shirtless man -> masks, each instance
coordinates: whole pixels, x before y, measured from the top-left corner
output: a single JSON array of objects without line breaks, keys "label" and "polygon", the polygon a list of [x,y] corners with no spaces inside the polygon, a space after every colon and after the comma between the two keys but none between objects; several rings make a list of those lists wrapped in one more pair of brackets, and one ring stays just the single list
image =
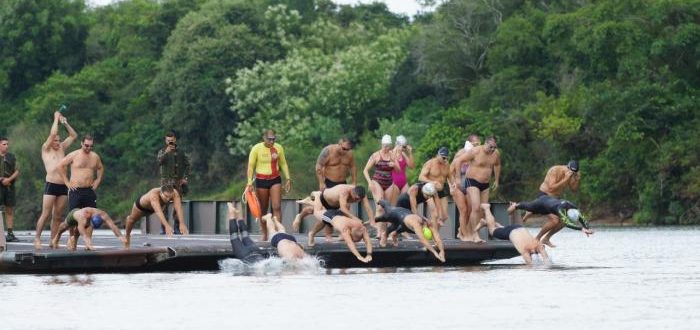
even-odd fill
[{"label": "shirtless man", "polygon": [[185,235],[189,234],[187,227],[184,220],[181,203],[181,198],[179,192],[170,184],[165,186],[151,189],[145,194],[136,199],[133,205],[130,213],[126,218],[125,232],[126,240],[124,247],[129,249],[130,241],[130,235],[135,223],[143,217],[155,213],[164,228],[168,237],[173,237],[173,228],[170,226],[164,213],[167,205],[172,202],[178,218],[180,232]]},{"label": "shirtless man", "polygon": [[[393,245],[398,247],[397,234],[405,232],[415,234],[423,246],[435,256],[440,262],[445,262],[445,252],[443,244],[439,234],[439,230],[435,223],[432,224],[424,218],[411,212],[410,210],[402,207],[397,207],[391,206],[387,200],[380,200],[377,204],[384,209],[382,215],[376,218],[376,222],[387,222],[391,223],[387,230],[383,235],[392,234]],[[436,243],[439,252],[433,247],[424,235],[424,231],[428,231]]]},{"label": "shirtless man", "polygon": [[[366,192],[365,187],[346,184],[342,184],[321,191],[313,192],[311,195],[312,207],[317,200],[325,210],[337,210],[347,217],[363,222],[350,211],[350,204],[360,202],[367,213],[371,224],[374,225],[374,216],[368,200],[366,196]],[[317,216],[317,222],[308,235],[309,247],[314,245],[315,235],[327,225],[333,227],[329,222],[322,221],[322,218]],[[293,223],[293,227],[296,231],[300,224],[301,218],[296,217]],[[313,213],[316,214],[315,208]]]},{"label": "shirtless man", "polygon": [[458,189],[451,189],[451,193],[456,206],[459,212],[459,225],[457,237],[460,239],[467,236],[469,232],[467,225],[471,210],[466,193],[466,188],[463,183],[469,166],[469,162],[458,163],[458,160],[462,160],[461,156],[473,148],[480,145],[481,141],[479,136],[475,134],[470,134],[468,137],[464,148],[458,150],[450,167],[450,175],[453,177]]},{"label": "shirtless man", "polygon": [[[326,209],[323,204],[322,192],[313,192],[312,195],[314,197],[313,201],[314,213],[315,217],[322,220],[326,224],[331,225],[335,230],[339,232],[352,254],[360,261],[364,263],[369,263],[372,259],[372,244],[367,230],[360,219],[351,214],[346,214],[342,209]],[[366,248],[366,256],[362,257],[356,247],[355,242],[364,240]],[[308,246],[313,246],[313,237],[310,233]],[[373,215],[370,222],[374,222]],[[368,206],[368,201],[363,197]]]},{"label": "shirtless man", "polygon": [[444,224],[444,221],[448,219],[447,210],[448,201],[447,198],[449,191],[444,187],[447,182],[452,187],[452,179],[450,175],[449,150],[445,147],[440,147],[436,156],[425,163],[422,168],[418,179],[420,183],[432,182],[435,186],[439,200],[439,204],[436,207],[436,215],[430,215],[434,218],[437,218],[438,224],[438,228]]},{"label": "shirtless man", "polygon": [[[37,222],[34,244],[34,248],[38,250],[42,248],[41,241],[41,234],[43,230],[45,222],[51,213],[52,218],[50,225],[51,237],[55,236],[62,219],[65,208],[68,198],[68,189],[63,180],[59,172],[57,165],[65,156],[65,151],[73,142],[77,137],[77,133],[68,123],[65,117],[62,116],[57,110],[54,114],[54,120],[50,130],[50,134],[42,146],[41,151],[42,158],[46,171],[46,178],[42,204],[42,212]],[[58,134],[59,129],[58,125],[60,121],[68,131],[69,135],[62,143]],[[55,247],[50,244],[51,249]]]},{"label": "shirtless man", "polygon": [[[95,192],[99,186],[103,178],[104,172],[104,168],[100,158],[92,149],[94,144],[93,138],[89,135],[85,135],[81,144],[81,149],[71,152],[58,163],[57,168],[62,179],[65,184],[69,189],[69,209],[88,207],[96,207],[96,203],[97,197]],[[70,165],[71,176],[69,181],[67,176],[66,167]]]},{"label": "shirtless man", "polygon": [[[553,166],[548,170],[544,180],[540,187],[538,196],[545,195],[551,196],[559,199],[567,186],[573,192],[577,192],[580,181],[579,165],[577,161],[572,160],[566,165],[557,165]],[[552,247],[556,247],[550,241],[551,236],[561,230],[564,226],[555,215],[548,215],[548,220],[543,226],[537,236],[545,244]],[[533,213],[527,211],[523,218],[523,223],[531,217]]]},{"label": "shirtless man", "polygon": [[[317,159],[315,170],[319,185],[319,190],[323,190],[327,188],[332,188],[337,185],[342,184],[346,184],[348,175],[352,176],[352,185],[356,185],[357,171],[352,151],[353,146],[351,141],[347,138],[343,137],[335,144],[329,145],[323,148]],[[295,225],[294,230],[298,232],[301,220],[313,213],[313,207],[305,207],[296,217],[294,221]],[[327,240],[332,240],[332,227],[325,227],[325,236]]]},{"label": "shirtless man", "polygon": [[119,229],[110,217],[105,211],[91,207],[72,209],[68,214],[64,222],[62,222],[57,231],[56,235],[51,238],[51,245],[57,248],[59,244],[60,237],[62,233],[69,229],[77,229],[72,231],[76,234],[71,234],[66,247],[70,250],[76,250],[79,235],[83,236],[86,250],[94,250],[91,238],[94,229],[100,227],[103,222],[106,222],[117,238],[126,244],[126,240],[122,235]]},{"label": "shirtless man", "polygon": [[[537,214],[544,214],[554,218],[561,223],[562,227],[568,227],[575,230],[579,230],[588,236],[594,233],[589,227],[587,220],[583,216],[575,205],[569,201],[553,197],[542,193],[538,198],[530,202],[511,203],[508,212],[512,214],[517,209],[528,211]],[[537,240],[550,247],[557,247],[549,241],[550,237],[540,238],[538,234]],[[577,221],[582,225],[580,227],[573,223]]]},{"label": "shirtless man", "polygon": [[495,218],[491,212],[489,203],[485,203],[480,206],[484,212],[485,218],[481,220],[479,225],[477,225],[477,231],[483,226],[487,227],[490,234],[494,237],[503,240],[510,240],[516,249],[521,255],[524,260],[528,265],[532,264],[532,254],[540,254],[545,262],[550,262],[544,246],[537,239],[533,238],[529,231],[518,224],[515,225],[503,226],[495,222]]},{"label": "shirtless man", "polygon": [[[487,138],[484,145],[473,148],[454,160],[452,164],[461,164],[465,162],[470,162],[464,182],[469,205],[479,205],[483,203],[488,203],[490,190],[489,186],[489,182],[492,175],[494,176],[493,190],[495,191],[498,187],[501,167],[500,158],[500,154],[497,148],[496,138],[492,136]],[[484,242],[479,236],[476,230],[478,224],[481,217],[481,208],[477,207],[472,207],[469,214],[469,223],[463,224],[464,228],[469,230],[459,231],[462,236],[458,238],[463,241]],[[450,188],[457,189],[456,185]]]}]

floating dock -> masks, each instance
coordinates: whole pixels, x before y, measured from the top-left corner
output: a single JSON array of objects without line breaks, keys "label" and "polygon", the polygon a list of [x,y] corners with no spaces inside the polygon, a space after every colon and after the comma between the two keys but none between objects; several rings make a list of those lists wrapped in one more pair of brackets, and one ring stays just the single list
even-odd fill
[{"label": "floating dock", "polygon": [[[106,231],[94,237],[95,251],[85,251],[80,239],[77,251],[68,251],[63,244],[59,249],[49,249],[44,238],[43,250],[33,249],[33,235],[18,235],[22,242],[8,242],[6,251],[0,253],[0,274],[16,273],[27,274],[123,273],[132,273],[174,271],[210,271],[219,269],[218,261],[233,257],[228,235],[201,235],[179,236],[170,239],[160,235],[133,235],[130,249],[123,249],[119,240]],[[305,248],[306,253],[319,257],[326,268],[452,266],[474,265],[485,261],[511,258],[519,255],[511,243],[503,241],[490,241],[479,244],[449,240],[445,240],[446,263],[441,263],[430,253],[424,250],[417,240],[404,240],[399,242],[399,247],[379,247],[375,239],[373,246],[373,260],[368,264],[361,263],[351,254],[343,242],[334,242],[326,243],[323,238],[317,238],[315,246]],[[270,254],[272,249],[267,242],[262,242],[258,245]],[[306,246],[306,235],[295,235],[299,242]],[[364,244],[358,244],[358,249],[363,255],[365,251]]]}]

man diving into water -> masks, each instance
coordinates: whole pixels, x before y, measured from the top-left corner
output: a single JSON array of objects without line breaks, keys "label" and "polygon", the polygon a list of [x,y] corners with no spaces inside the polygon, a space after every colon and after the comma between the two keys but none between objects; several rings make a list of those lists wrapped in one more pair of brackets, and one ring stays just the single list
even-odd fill
[{"label": "man diving into water", "polygon": [[[589,227],[588,221],[586,220],[575,205],[568,201],[547,195],[540,195],[538,198],[530,202],[511,203],[508,209],[508,213],[511,214],[517,209],[528,211],[537,214],[553,215],[558,217],[562,224],[567,227],[575,230],[579,230],[588,236],[594,233]],[[547,240],[542,243],[551,247],[555,247]],[[577,226],[574,222],[579,222],[581,226]]]}]

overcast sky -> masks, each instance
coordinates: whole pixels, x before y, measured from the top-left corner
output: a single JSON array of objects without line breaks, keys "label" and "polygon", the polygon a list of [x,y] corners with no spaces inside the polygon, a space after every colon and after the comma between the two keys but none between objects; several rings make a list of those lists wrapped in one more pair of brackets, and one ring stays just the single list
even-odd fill
[{"label": "overcast sky", "polygon": [[[407,15],[412,16],[416,14],[421,8],[415,0],[334,0],[335,3],[342,4],[372,3],[373,2],[382,2],[386,3],[388,8],[393,12]],[[118,1],[120,0],[87,0],[87,2],[96,5],[105,5]]]}]

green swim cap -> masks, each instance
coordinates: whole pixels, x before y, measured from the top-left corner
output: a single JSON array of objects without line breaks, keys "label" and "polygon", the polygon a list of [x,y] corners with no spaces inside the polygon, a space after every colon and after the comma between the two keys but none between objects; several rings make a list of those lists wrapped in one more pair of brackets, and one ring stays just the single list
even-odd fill
[{"label": "green swim cap", "polygon": [[428,226],[424,226],[423,229],[423,236],[428,240],[432,240],[433,238],[433,234],[431,230]]}]

